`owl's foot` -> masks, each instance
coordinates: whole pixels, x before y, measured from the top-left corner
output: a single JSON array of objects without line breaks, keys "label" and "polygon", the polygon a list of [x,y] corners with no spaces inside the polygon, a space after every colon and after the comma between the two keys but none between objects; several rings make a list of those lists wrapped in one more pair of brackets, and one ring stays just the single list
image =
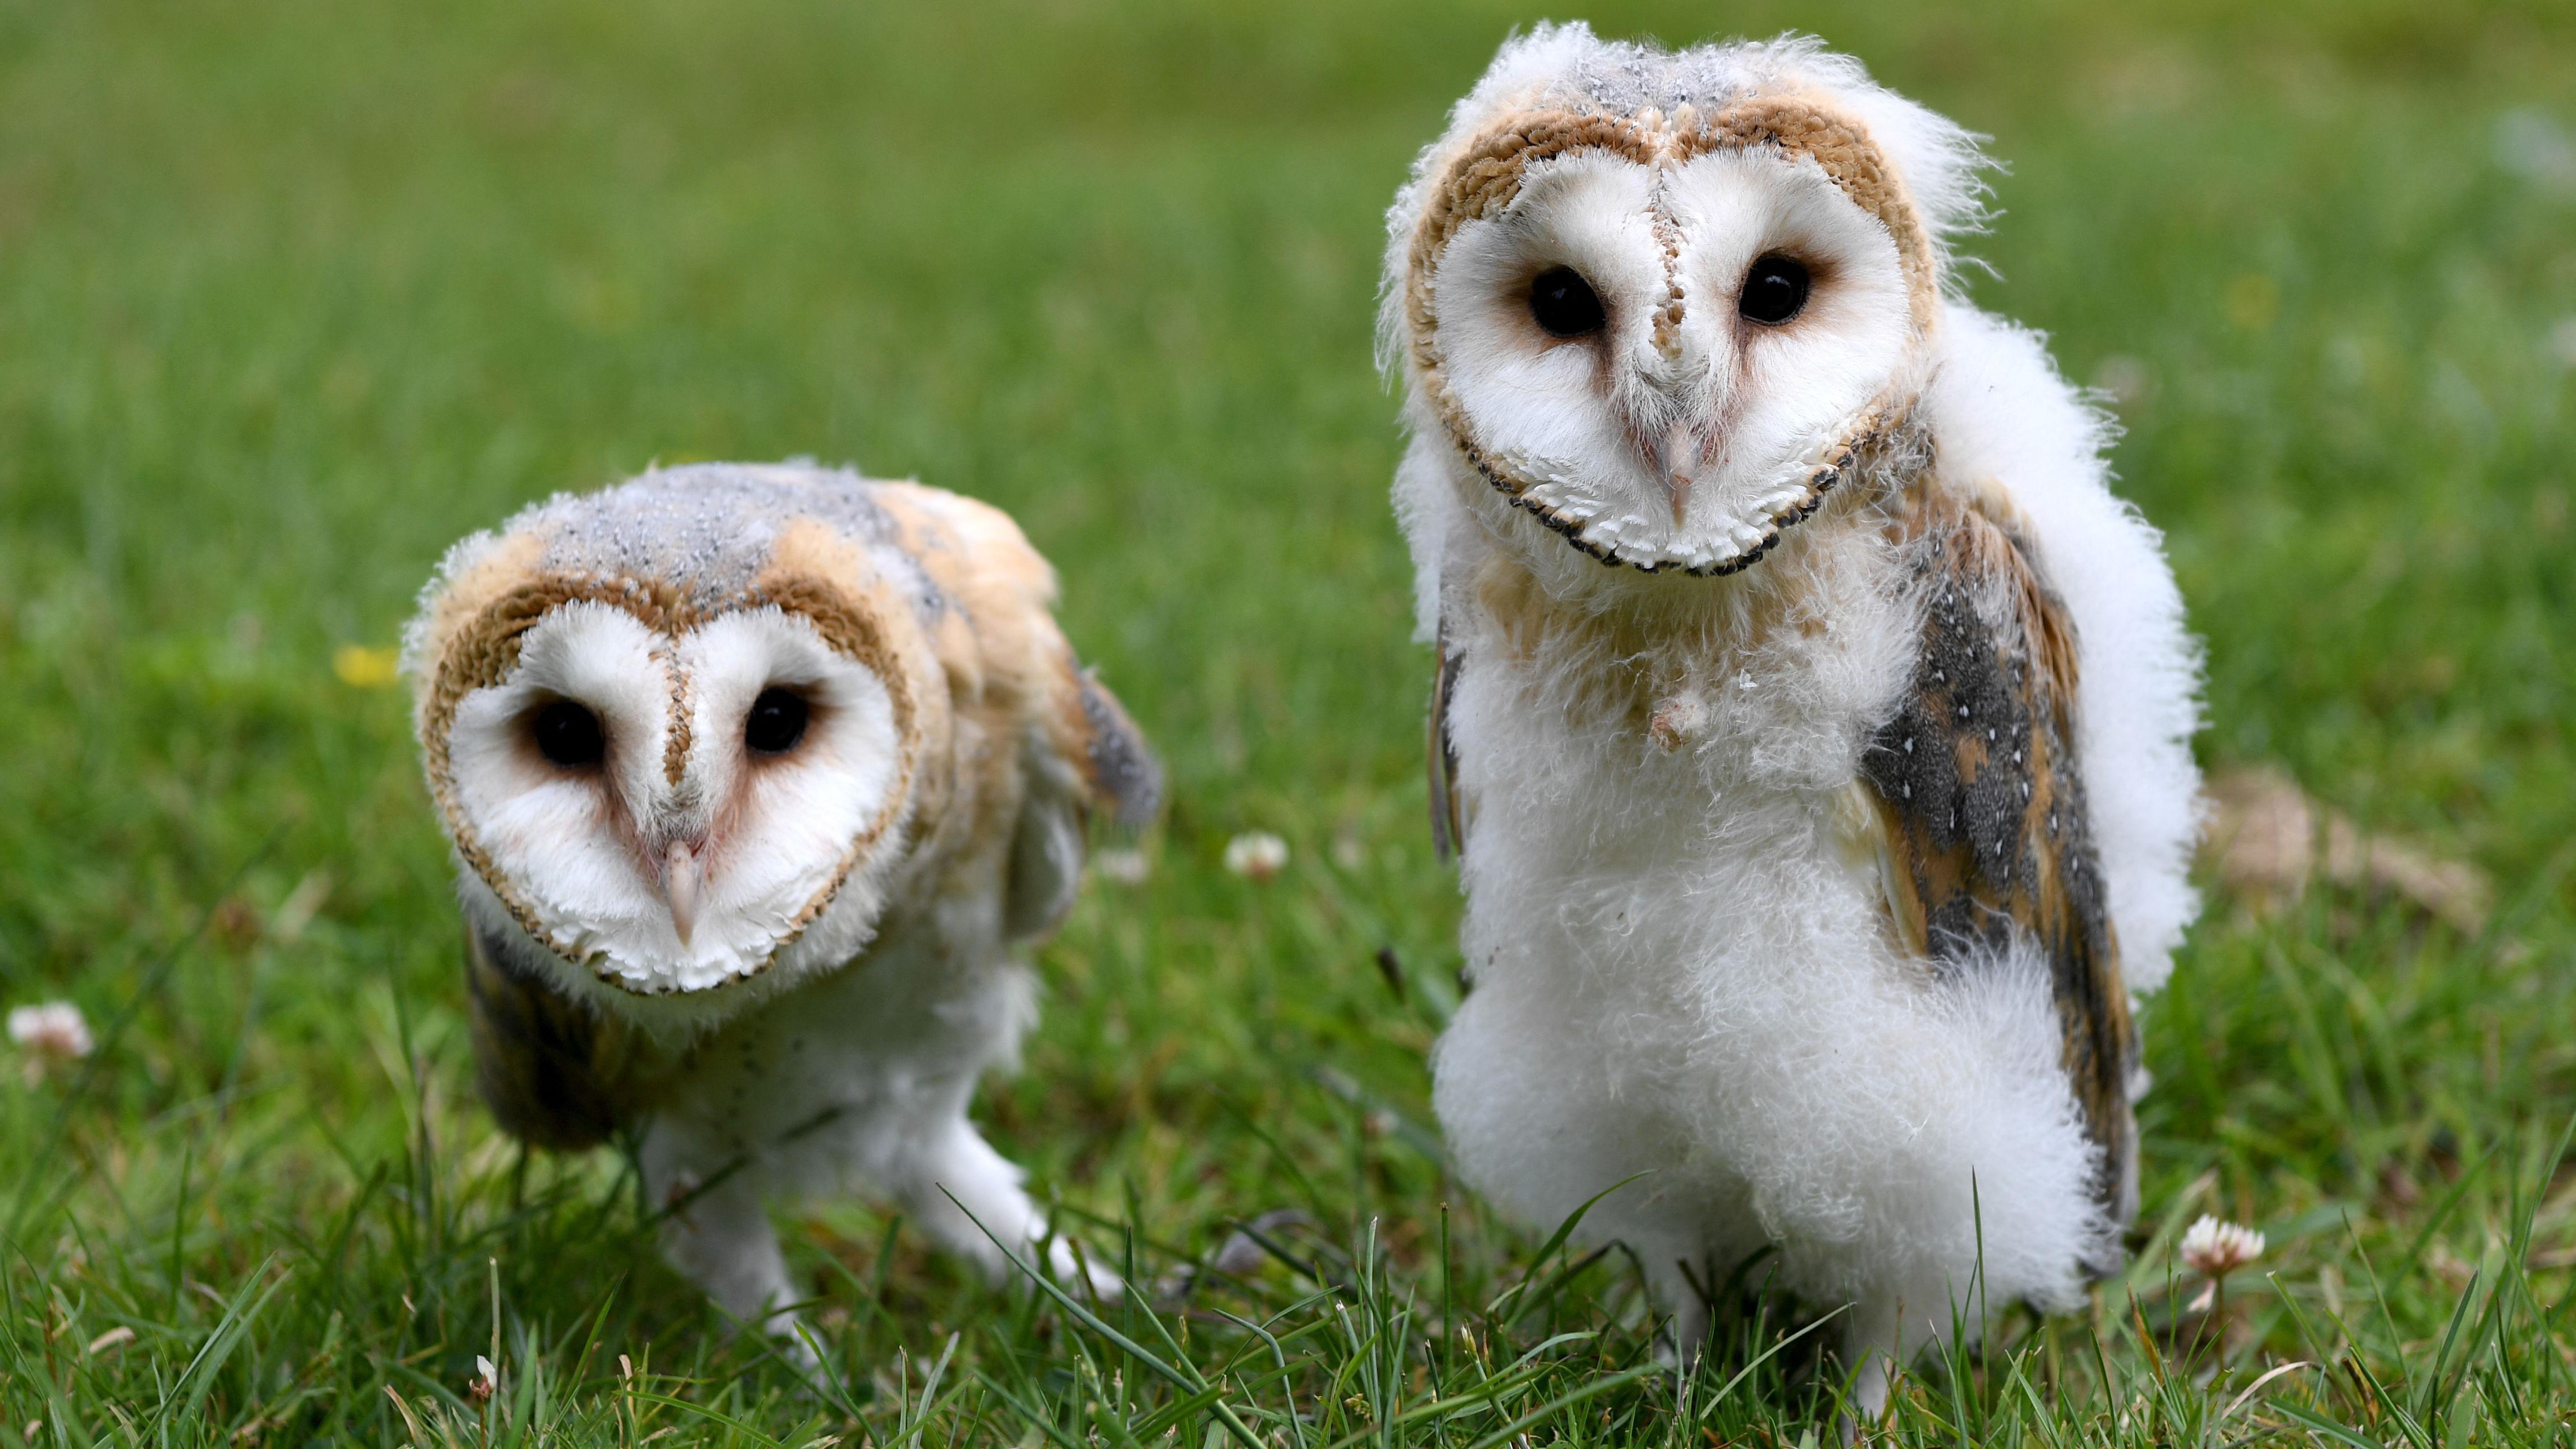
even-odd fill
[{"label": "owl's foot", "polygon": [[[1051,1238],[1045,1218],[1020,1186],[1021,1171],[1002,1157],[960,1117],[902,1165],[904,1171],[886,1186],[931,1237],[949,1250],[979,1264],[998,1283],[1013,1276],[1012,1260],[1105,1302],[1122,1292],[1123,1279],[1096,1256],[1063,1238]],[[1042,1263],[1037,1248],[1046,1245]]]},{"label": "owl's foot", "polygon": [[1049,1275],[1060,1285],[1069,1287],[1096,1302],[1112,1302],[1122,1295],[1125,1284],[1123,1277],[1100,1260],[1087,1245],[1078,1247],[1065,1238],[1057,1237],[1048,1244]]},{"label": "owl's foot", "polygon": [[778,1355],[811,1384],[818,1380],[822,1365],[819,1349],[819,1338],[794,1309],[781,1309],[769,1315],[760,1327]]},{"label": "owl's foot", "polygon": [[739,1328],[756,1327],[792,1360],[813,1359],[793,1304],[800,1301],[757,1186],[743,1173],[705,1187],[694,1173],[677,1171],[662,1186],[661,1195],[669,1212],[661,1232],[665,1254],[676,1270],[700,1286]]},{"label": "owl's foot", "polygon": [[1668,1361],[1674,1369],[1678,1386],[1686,1386],[1697,1371],[1710,1332],[1711,1316],[1709,1305],[1694,1292],[1686,1292],[1678,1304],[1669,1327]]},{"label": "owl's foot", "polygon": [[1901,1340],[1902,1312],[1894,1303],[1864,1301],[1854,1306],[1845,1340],[1846,1360],[1856,1362],[1843,1413],[1837,1418],[1840,1441],[1847,1446],[1855,1442],[1862,1424],[1882,1421],[1903,1347]]},{"label": "owl's foot", "polygon": [[1892,1381],[1889,1357],[1882,1351],[1872,1350],[1867,1355],[1859,1372],[1855,1375],[1845,1408],[1837,1421],[1839,1441],[1846,1446],[1855,1444],[1863,1423],[1876,1423],[1883,1417]]}]

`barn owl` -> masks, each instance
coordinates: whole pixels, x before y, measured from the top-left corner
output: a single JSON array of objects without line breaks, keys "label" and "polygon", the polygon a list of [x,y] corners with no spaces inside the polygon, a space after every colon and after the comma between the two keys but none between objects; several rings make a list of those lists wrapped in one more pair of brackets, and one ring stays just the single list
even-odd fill
[{"label": "barn owl", "polygon": [[1843,1318],[1852,1404],[1874,1412],[1910,1354],[2010,1300],[2063,1308],[2118,1262],[2136,1198],[2134,994],[2157,988],[2196,905],[2186,872],[2196,816],[2197,657],[2156,532],[2106,487],[2106,425],[2059,376],[2037,336],[1972,308],[1948,284],[1949,240],[1980,221],[1980,154],[1962,129],[1871,83],[1860,65],[1801,38],[1668,51],[1598,39],[1581,24],[1541,28],[1505,46],[1392,205],[1380,338],[1407,399],[1395,504],[1417,566],[1419,629],[1438,649],[1431,745],[1435,836],[1460,852],[1470,995],[1434,1050],[1435,1104],[1465,1178],[1512,1213],[1550,1227],[1608,1188],[1583,1231],[1636,1249],[1688,1361],[1707,1332],[1707,1294],[1759,1251],[1764,1274]]},{"label": "barn owl", "polygon": [[868,1187],[887,1196],[937,1241],[993,1273],[1046,1237],[1047,1223],[965,1113],[980,1074],[1010,1062],[1034,1014],[1033,981],[1012,950],[1052,931],[1076,897],[1090,810],[1138,823],[1154,809],[1158,769],[1126,713],[1076,661],[1052,617],[1054,575],[1005,514],[948,492],[805,466],[703,465],[657,470],[596,495],[556,497],[454,547],[429,586],[405,642],[428,785],[458,865],[478,1087],[504,1129],[541,1148],[579,1149],[632,1129],[670,1260],[738,1320],[793,1338],[795,1292],[765,1210],[770,1196]]}]

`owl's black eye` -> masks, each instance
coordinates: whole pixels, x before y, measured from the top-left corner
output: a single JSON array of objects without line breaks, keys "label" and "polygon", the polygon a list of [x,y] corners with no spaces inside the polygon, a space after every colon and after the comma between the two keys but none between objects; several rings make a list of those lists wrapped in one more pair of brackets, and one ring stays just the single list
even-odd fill
[{"label": "owl's black eye", "polygon": [[567,700],[556,700],[539,711],[533,723],[533,738],[543,758],[560,767],[575,768],[598,764],[604,759],[605,745],[604,733],[598,717],[586,706]]},{"label": "owl's black eye", "polygon": [[1792,257],[1775,254],[1761,257],[1750,267],[1739,300],[1739,314],[1748,320],[1769,325],[1783,324],[1798,315],[1808,299],[1811,278],[1807,267]]},{"label": "owl's black eye", "polygon": [[1531,316],[1544,330],[1557,337],[1574,337],[1596,332],[1606,324],[1606,313],[1599,295],[1582,275],[1570,267],[1555,267],[1539,275],[1532,284],[1529,297]]},{"label": "owl's black eye", "polygon": [[795,748],[806,731],[809,711],[806,699],[792,690],[773,686],[762,691],[753,704],[746,721],[745,744],[755,753],[782,754]]}]

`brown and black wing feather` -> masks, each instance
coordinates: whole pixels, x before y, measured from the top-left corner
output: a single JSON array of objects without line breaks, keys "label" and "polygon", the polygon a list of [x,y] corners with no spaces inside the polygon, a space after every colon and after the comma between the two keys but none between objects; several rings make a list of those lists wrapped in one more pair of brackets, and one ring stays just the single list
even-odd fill
[{"label": "brown and black wing feather", "polygon": [[1081,766],[1097,800],[1106,806],[1113,822],[1127,829],[1141,829],[1152,821],[1161,805],[1164,782],[1161,766],[1142,733],[1124,707],[1090,671],[1078,675],[1078,693],[1085,750]]},{"label": "brown and black wing feather", "polygon": [[1071,911],[1078,895],[1086,852],[1086,823],[1097,810],[1121,830],[1134,832],[1150,824],[1160,806],[1163,784],[1160,766],[1139,729],[1116,698],[1089,673],[1079,671],[1065,655],[1067,689],[1056,695],[1057,714],[1030,742],[1035,749],[1054,752],[1054,760],[1034,759],[1013,832],[1003,903],[1003,928],[1013,942],[1034,940],[1053,932]]},{"label": "brown and black wing feather", "polygon": [[642,1044],[628,1029],[559,994],[544,982],[517,970],[470,924],[466,934],[466,968],[478,1091],[504,1130],[535,1147],[573,1152],[603,1143],[640,1111],[638,1057]]},{"label": "brown and black wing feather", "polygon": [[1443,863],[1463,855],[1462,813],[1457,780],[1459,759],[1448,730],[1449,707],[1464,655],[1452,652],[1444,626],[1436,642],[1437,654],[1427,728],[1426,755],[1430,823],[1436,855]]},{"label": "brown and black wing feather", "polygon": [[2063,604],[2037,572],[2018,531],[1929,481],[1912,493],[1898,527],[1922,602],[1922,634],[1913,682],[1895,715],[1870,741],[1862,772],[1878,807],[1892,861],[1887,883],[1898,936],[1945,971],[1993,961],[2017,938],[2033,943],[2048,963],[2062,1030],[2063,1063],[2101,1158],[2097,1192],[2117,1221],[2134,1210],[2134,1124],[2128,1095],[2138,1053],[2076,752],[2077,661],[2073,629]]}]

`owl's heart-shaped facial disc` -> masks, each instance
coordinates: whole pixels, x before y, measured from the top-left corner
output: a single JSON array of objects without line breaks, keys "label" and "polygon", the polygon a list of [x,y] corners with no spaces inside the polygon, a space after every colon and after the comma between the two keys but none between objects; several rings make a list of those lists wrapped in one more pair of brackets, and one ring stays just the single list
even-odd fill
[{"label": "owl's heart-shaped facial disc", "polygon": [[1857,415],[1885,390],[1906,358],[1912,327],[1907,276],[1889,228],[1849,198],[1814,159],[1765,148],[1711,149],[1679,162],[1650,163],[1609,150],[1577,150],[1531,163],[1508,205],[1457,228],[1430,282],[1430,313],[1441,376],[1461,429],[1521,502],[1584,546],[1638,567],[1714,572],[1767,546]]},{"label": "owl's heart-shaped facial disc", "polygon": [[461,841],[488,889],[515,906],[537,941],[616,988],[646,995],[706,992],[757,974],[845,882],[859,847],[884,829],[903,777],[904,741],[887,684],[868,667],[835,650],[805,617],[771,606],[724,613],[672,636],[610,602],[572,600],[525,631],[515,668],[457,702],[448,749]]}]

